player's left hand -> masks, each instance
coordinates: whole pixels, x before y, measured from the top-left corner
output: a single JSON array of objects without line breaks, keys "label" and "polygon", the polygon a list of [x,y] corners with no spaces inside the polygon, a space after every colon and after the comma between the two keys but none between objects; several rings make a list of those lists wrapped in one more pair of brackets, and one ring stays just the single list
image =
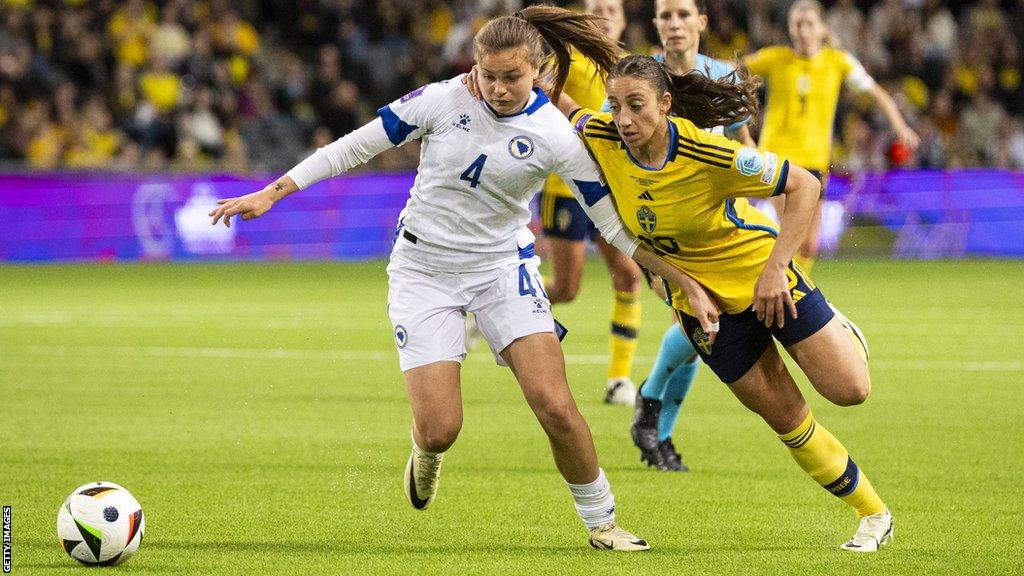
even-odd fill
[{"label": "player's left hand", "polygon": [[462,76],[462,82],[467,88],[473,97],[479,100],[482,98],[482,93],[479,86],[478,79],[478,71],[476,65],[471,68],[470,72]]},{"label": "player's left hand", "polygon": [[231,228],[230,220],[232,216],[240,214],[243,220],[248,220],[260,217],[273,207],[274,202],[269,191],[265,189],[239,197],[223,199],[218,200],[219,207],[208,214],[212,218],[211,225],[215,225],[222,219],[225,226]]},{"label": "player's left hand", "polygon": [[764,322],[765,327],[770,327],[774,324],[781,328],[783,328],[788,310],[792,318],[797,318],[797,310],[788,286],[789,283],[785,266],[781,267],[773,266],[770,261],[758,278],[754,288],[754,299],[752,307],[758,320]]}]

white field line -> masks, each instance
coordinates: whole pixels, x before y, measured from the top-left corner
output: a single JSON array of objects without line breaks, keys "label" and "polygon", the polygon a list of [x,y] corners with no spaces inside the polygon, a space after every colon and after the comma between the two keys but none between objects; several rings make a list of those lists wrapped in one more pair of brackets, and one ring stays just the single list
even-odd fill
[{"label": "white field line", "polygon": [[[339,349],[333,350],[200,347],[122,346],[15,346],[0,348],[0,359],[20,350],[29,355],[44,356],[137,356],[175,358],[203,358],[256,360],[263,359],[357,361],[391,361],[397,363],[397,354],[392,350]],[[1014,361],[889,360],[884,359],[871,362],[872,369],[932,371],[992,372],[1024,372],[1024,362]],[[606,355],[565,354],[565,362],[570,365],[603,365],[609,361]],[[492,363],[494,359],[484,346],[467,356],[467,361]],[[640,365],[648,364],[654,360],[648,356],[639,356],[635,359]]]}]

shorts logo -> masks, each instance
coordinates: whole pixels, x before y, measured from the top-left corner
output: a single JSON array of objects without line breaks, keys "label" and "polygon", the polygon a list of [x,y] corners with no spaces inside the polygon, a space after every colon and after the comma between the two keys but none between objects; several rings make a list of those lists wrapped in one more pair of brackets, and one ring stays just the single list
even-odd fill
[{"label": "shorts logo", "polygon": [[563,232],[567,230],[572,223],[572,215],[571,211],[565,208],[561,208],[556,214],[555,222],[558,230]]},{"label": "shorts logo", "polygon": [[547,310],[542,299],[538,298],[534,298],[534,303],[535,309],[533,310],[533,314],[546,314]]},{"label": "shorts logo", "polygon": [[406,330],[403,326],[399,325],[395,327],[394,333],[396,344],[400,350],[405,347],[408,341],[408,335]]},{"label": "shorts logo", "polygon": [[524,135],[520,135],[512,138],[509,142],[508,148],[510,153],[514,158],[522,160],[530,157],[534,151],[534,144],[531,139]]},{"label": "shorts logo", "polygon": [[750,176],[760,173],[764,168],[764,157],[756,150],[749,147],[742,147],[736,155],[735,164],[736,168],[743,176]]},{"label": "shorts logo", "polygon": [[647,206],[643,206],[637,211],[636,215],[638,223],[641,229],[648,234],[654,233],[657,223],[657,218],[655,213]]},{"label": "shorts logo", "polygon": [[711,354],[712,345],[708,336],[699,325],[694,331],[692,338],[699,348],[707,355]]}]

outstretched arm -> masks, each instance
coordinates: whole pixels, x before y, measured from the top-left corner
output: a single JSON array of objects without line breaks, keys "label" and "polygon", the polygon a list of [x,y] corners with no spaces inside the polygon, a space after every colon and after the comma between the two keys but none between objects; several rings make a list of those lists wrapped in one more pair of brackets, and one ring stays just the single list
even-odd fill
[{"label": "outstretched arm", "polygon": [[330,144],[316,151],[281,177],[257,192],[238,197],[218,200],[219,207],[210,213],[213,226],[223,219],[225,226],[230,227],[231,216],[240,215],[243,221],[261,217],[277,202],[289,195],[325,179],[338,175],[366,162],[378,154],[394,146],[383,126],[382,120],[377,118],[371,122]]},{"label": "outstretched arm", "polygon": [[894,131],[898,140],[908,146],[912,149],[916,149],[920,141],[919,137],[914,130],[909,127],[899,110],[897,104],[888,92],[880,85],[876,83],[865,91],[871,95],[877,104],[882,110]]}]

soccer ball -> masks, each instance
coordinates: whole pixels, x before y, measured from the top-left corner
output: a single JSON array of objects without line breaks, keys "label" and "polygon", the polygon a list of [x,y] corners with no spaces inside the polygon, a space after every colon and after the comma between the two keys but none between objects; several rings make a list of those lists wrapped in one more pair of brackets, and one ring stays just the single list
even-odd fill
[{"label": "soccer ball", "polygon": [[138,501],[122,486],[109,482],[94,482],[79,487],[71,493],[60,508],[57,517],[57,534],[63,548],[71,557],[86,565],[112,566],[123,562],[135,554],[142,540],[145,523],[142,509]]}]

